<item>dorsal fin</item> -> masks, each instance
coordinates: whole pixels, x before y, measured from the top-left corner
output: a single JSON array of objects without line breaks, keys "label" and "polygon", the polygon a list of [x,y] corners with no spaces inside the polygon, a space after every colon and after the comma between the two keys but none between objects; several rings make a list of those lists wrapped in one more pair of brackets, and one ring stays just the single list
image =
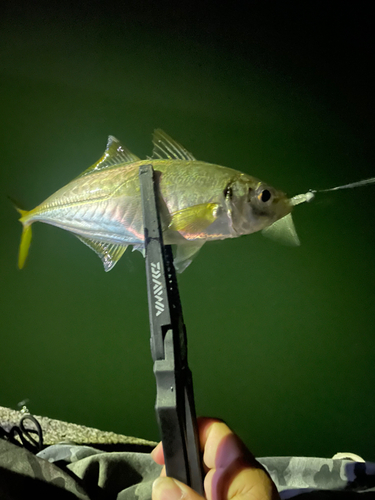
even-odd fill
[{"label": "dorsal fin", "polygon": [[262,234],[267,237],[274,240],[286,245],[292,246],[296,246],[301,245],[297,234],[295,228],[291,214],[290,213],[278,220],[268,227],[262,230]]},{"label": "dorsal fin", "polygon": [[160,129],[156,129],[153,134],[153,151],[152,158],[165,159],[174,159],[196,161],[195,157],[189,152],[181,145]]},{"label": "dorsal fin", "polygon": [[113,136],[109,135],[107,145],[103,155],[98,161],[83,172],[76,178],[78,178],[94,172],[100,171],[107,168],[123,163],[132,163],[140,160],[141,159],[129,151],[126,147],[122,145],[120,141]]}]

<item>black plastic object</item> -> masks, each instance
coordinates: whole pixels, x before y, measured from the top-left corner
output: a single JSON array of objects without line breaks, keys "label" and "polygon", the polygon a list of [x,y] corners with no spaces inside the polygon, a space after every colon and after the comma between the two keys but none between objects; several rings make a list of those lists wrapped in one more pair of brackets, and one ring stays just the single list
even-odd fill
[{"label": "black plastic object", "polygon": [[197,428],[191,372],[187,360],[187,339],[173,260],[171,246],[164,246],[159,214],[159,203],[158,184],[151,164],[140,166],[139,173],[142,201],[145,242],[145,256],[151,336],[151,351],[154,364],[157,392],[155,409],[162,441],[167,475],[181,481],[190,486],[199,494],[204,495],[201,458]]},{"label": "black plastic object", "polygon": [[[6,429],[0,426],[0,437],[19,446],[24,446],[28,450],[34,453],[37,453],[43,449],[43,432],[40,424],[36,418],[28,413],[21,417],[18,427],[17,425],[11,426],[9,430]],[[25,426],[25,421],[30,421],[35,427],[35,429]],[[33,434],[37,434],[37,440],[33,438]],[[16,439],[18,436],[19,440]]]}]

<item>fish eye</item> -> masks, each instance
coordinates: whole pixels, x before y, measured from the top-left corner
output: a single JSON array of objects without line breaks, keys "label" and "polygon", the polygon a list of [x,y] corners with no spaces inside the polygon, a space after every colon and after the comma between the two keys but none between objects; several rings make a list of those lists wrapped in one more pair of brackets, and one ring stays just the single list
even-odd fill
[{"label": "fish eye", "polygon": [[271,193],[268,189],[264,189],[258,196],[258,199],[264,203],[268,202],[271,198]]}]

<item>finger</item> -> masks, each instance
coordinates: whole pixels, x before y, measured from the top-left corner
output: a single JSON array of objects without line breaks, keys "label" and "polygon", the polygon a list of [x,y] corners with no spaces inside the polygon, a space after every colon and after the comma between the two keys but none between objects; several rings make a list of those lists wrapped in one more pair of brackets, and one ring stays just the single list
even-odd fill
[{"label": "finger", "polygon": [[182,498],[185,500],[206,500],[192,489],[183,483],[179,481],[169,477],[160,477],[153,482],[152,496],[152,500],[181,500]]},{"label": "finger", "polygon": [[211,426],[215,423],[224,423],[223,420],[215,418],[209,417],[198,417],[197,420],[198,431],[199,435],[199,439],[202,450],[202,452],[206,443],[209,430]]},{"label": "finger", "polygon": [[273,482],[266,472],[262,469],[242,468],[233,464],[233,468],[226,471],[213,469],[208,472],[205,478],[204,484],[206,495],[208,500],[235,500],[239,499],[244,500],[281,500]]},{"label": "finger", "polygon": [[280,500],[278,492],[273,482],[265,470],[258,468],[245,468],[237,474],[232,481],[228,489],[227,498],[234,500],[240,498],[243,500],[248,499],[255,500],[253,499],[262,500]]},{"label": "finger", "polygon": [[152,458],[156,463],[160,465],[164,465],[164,457],[162,443],[163,442],[159,442],[157,446],[152,450],[151,455]]},{"label": "finger", "polygon": [[[210,469],[216,467],[215,462],[215,458],[218,444],[225,436],[233,433],[223,421],[217,419],[206,417],[200,417],[197,421],[199,436],[200,448],[203,453],[204,451],[203,461],[203,465],[206,473]],[[151,455],[154,461],[160,465],[165,465],[162,442],[159,442],[157,446],[152,450]]]},{"label": "finger", "polygon": [[[198,426],[201,449],[204,450],[204,464],[207,474],[205,480],[205,489],[208,500],[215,500],[245,498],[268,500],[278,498],[278,493],[271,479],[263,468],[240,440],[223,421],[210,418],[198,418]],[[160,464],[164,463],[163,453],[161,443],[152,452],[153,459]],[[181,499],[181,491],[184,492],[184,488],[178,487],[172,482],[166,490],[167,494],[171,490],[177,491]],[[197,495],[194,491],[189,489],[189,495]],[[161,476],[165,476],[165,468],[164,466]],[[170,500],[169,497],[163,496],[163,500]],[[188,498],[202,498],[198,496]]]},{"label": "finger", "polygon": [[[212,424],[216,422],[221,422],[217,419],[210,418],[204,417],[200,417],[197,422],[198,426],[199,438],[201,451],[203,452],[207,437],[208,430]],[[154,461],[160,465],[164,465],[164,456],[163,451],[162,442],[159,442],[157,446],[152,450],[151,455]]]},{"label": "finger", "polygon": [[245,499],[248,498],[254,500],[274,499],[278,498],[278,494],[274,484],[268,474],[262,466],[248,450],[238,436],[233,433],[223,422],[217,422],[209,427],[207,437],[204,457],[204,461],[210,469],[205,478],[205,490],[208,499],[219,500],[233,500],[237,498]]},{"label": "finger", "polygon": [[[230,428],[222,421],[218,420],[205,418],[199,423],[200,441],[204,452],[203,457],[204,464],[210,469],[216,468],[217,466],[216,459],[220,444],[226,436],[234,435]],[[233,447],[231,456],[234,452],[238,455],[240,450]],[[230,457],[233,459],[233,456]]]}]

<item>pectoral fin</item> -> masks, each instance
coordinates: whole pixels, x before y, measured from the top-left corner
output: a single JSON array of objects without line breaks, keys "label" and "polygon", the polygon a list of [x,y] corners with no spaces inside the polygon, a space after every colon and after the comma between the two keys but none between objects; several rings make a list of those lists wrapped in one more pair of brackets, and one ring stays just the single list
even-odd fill
[{"label": "pectoral fin", "polygon": [[177,231],[194,236],[200,233],[216,220],[219,205],[215,203],[209,203],[205,204],[201,204],[183,209],[172,214],[172,218],[168,228]]},{"label": "pectoral fin", "polygon": [[119,245],[96,241],[91,239],[76,235],[81,241],[95,252],[101,259],[103,263],[105,271],[107,272],[111,270],[119,260],[125,251],[128,245]]},{"label": "pectoral fin", "polygon": [[198,252],[205,242],[205,240],[197,240],[199,241],[188,242],[184,244],[177,246],[177,250],[174,259],[174,264],[175,268],[178,273],[182,273],[190,264]]},{"label": "pectoral fin", "polygon": [[262,234],[267,237],[274,240],[279,242],[285,245],[294,246],[301,245],[297,234],[295,228],[291,214],[289,214],[278,220],[268,227],[262,230]]}]

